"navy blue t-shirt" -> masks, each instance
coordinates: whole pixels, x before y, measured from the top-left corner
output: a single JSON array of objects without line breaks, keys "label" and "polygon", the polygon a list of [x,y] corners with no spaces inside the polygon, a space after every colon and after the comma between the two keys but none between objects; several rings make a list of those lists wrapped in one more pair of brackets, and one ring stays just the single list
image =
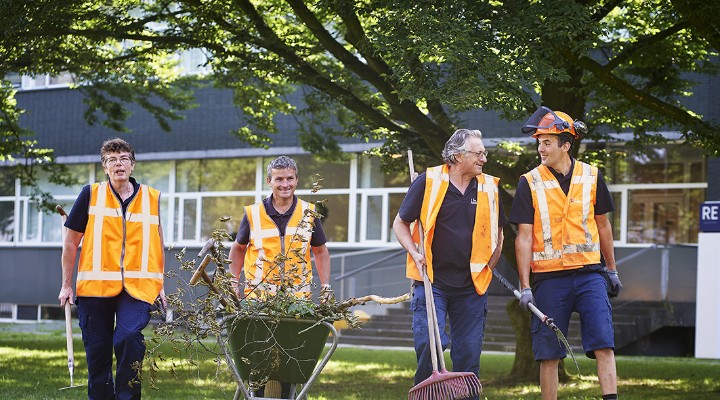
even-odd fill
[{"label": "navy blue t-shirt", "polygon": [[[294,196],[292,206],[284,213],[280,213],[276,211],[272,204],[272,195],[262,201],[268,215],[275,223],[279,231],[281,236],[284,236],[287,225],[296,207],[298,198]],[[310,244],[312,247],[323,246],[327,241],[320,219],[316,218],[313,228],[313,232],[311,237]],[[249,222],[246,214],[241,221],[236,238],[237,242],[242,245],[247,245],[250,240],[250,229]]]},{"label": "navy blue t-shirt", "polygon": [[[475,219],[477,196],[477,179],[473,179],[463,194],[450,182],[436,219],[433,242],[431,246],[433,257],[433,270],[434,276],[433,285],[440,289],[447,290],[462,288],[472,288],[473,284],[469,266],[472,247],[472,235]],[[411,185],[399,209],[399,215],[402,220],[409,223],[419,219],[426,185],[426,175],[422,172]],[[507,223],[502,205],[500,201],[498,225],[500,229]]]},{"label": "navy blue t-shirt", "polygon": [[[83,187],[74,204],[69,214],[64,226],[77,232],[85,233],[89,217],[89,208],[91,192],[90,193],[91,184]],[[133,194],[124,201],[121,201],[122,212],[124,216],[129,204],[138,192],[140,185],[132,176],[129,179],[133,186]],[[119,195],[108,181],[108,185],[110,185],[111,189],[118,199],[120,199]]]}]

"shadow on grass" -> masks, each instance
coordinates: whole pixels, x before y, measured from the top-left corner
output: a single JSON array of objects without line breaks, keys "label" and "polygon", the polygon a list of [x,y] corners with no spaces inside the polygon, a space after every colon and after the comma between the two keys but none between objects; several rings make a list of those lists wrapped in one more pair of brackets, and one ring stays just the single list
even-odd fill
[{"label": "shadow on grass", "polygon": [[[70,384],[63,332],[42,334],[9,332],[0,329],[0,399],[76,399],[85,397],[86,387],[58,390]],[[405,399],[412,384],[416,364],[414,351],[381,350],[340,347],[309,392],[311,400],[357,400],[361,399],[390,400]],[[619,391],[623,399],[653,400],[676,399],[720,399],[720,360],[700,360],[689,358],[622,357],[618,358]],[[164,352],[169,357],[161,363],[157,379],[158,390],[151,389],[146,383],[143,387],[144,397],[150,399],[228,399],[233,397],[236,386],[226,365],[218,360],[217,354],[187,349],[166,348]],[[536,382],[509,385],[501,384],[503,377],[511,370],[513,354],[483,354],[481,361],[481,380],[484,389],[482,399],[540,399],[539,387]],[[594,360],[579,358],[582,375],[571,375],[571,381],[560,386],[560,397],[566,399],[596,399],[600,398]],[[76,363],[75,384],[86,384],[87,376],[82,343],[77,337],[74,342]],[[192,353],[194,365],[187,363],[187,355]]]}]

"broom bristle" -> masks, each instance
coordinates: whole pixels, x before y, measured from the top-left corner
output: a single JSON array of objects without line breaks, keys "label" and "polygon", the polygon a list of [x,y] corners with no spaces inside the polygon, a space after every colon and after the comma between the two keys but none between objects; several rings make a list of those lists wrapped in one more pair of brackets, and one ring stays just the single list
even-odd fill
[{"label": "broom bristle", "polygon": [[463,399],[481,394],[482,387],[477,376],[473,373],[468,373],[446,372],[440,373],[434,371],[431,377],[422,382],[411,389],[408,394],[408,400],[452,400]]}]

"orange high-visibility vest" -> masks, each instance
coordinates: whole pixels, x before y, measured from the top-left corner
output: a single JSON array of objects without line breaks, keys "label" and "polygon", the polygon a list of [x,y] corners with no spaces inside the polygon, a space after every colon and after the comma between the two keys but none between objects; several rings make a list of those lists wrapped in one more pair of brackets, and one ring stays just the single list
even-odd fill
[{"label": "orange high-visibility vest", "polygon": [[77,276],[77,295],[91,297],[111,297],[120,293],[124,288],[132,297],[151,304],[155,301],[163,286],[163,248],[159,228],[159,212],[160,192],[145,185],[141,185],[139,190],[129,204],[123,217],[121,203],[107,182],[92,184],[88,216],[88,221],[84,235]]},{"label": "orange high-visibility vest", "polygon": [[[498,189],[499,179],[488,174],[476,175],[478,183],[477,190],[477,201],[474,224],[472,234],[472,247],[469,267],[476,292],[481,295],[485,293],[492,279],[492,272],[487,265],[498,244],[499,236],[499,193]],[[432,282],[434,278],[432,248],[436,219],[449,185],[448,165],[443,165],[430,168],[426,171],[426,180],[425,191],[420,215],[425,237],[424,246],[428,278]],[[413,259],[408,254],[406,266],[406,276],[411,279],[423,281]],[[419,234],[415,222],[412,227],[414,242],[419,246]]]},{"label": "orange high-visibility vest", "polygon": [[244,260],[243,271],[247,284],[245,288],[245,295],[251,297],[261,296],[267,293],[276,293],[280,285],[297,289],[295,293],[297,297],[310,297],[311,293],[312,272],[311,257],[309,249],[312,232],[313,217],[309,216],[302,221],[307,209],[314,210],[316,206],[299,199],[286,227],[285,236],[281,237],[278,227],[268,214],[262,202],[244,207],[250,229],[250,237]]},{"label": "orange high-visibility vest", "polygon": [[542,164],[524,175],[531,189],[534,214],[531,267],[533,272],[547,272],[580,268],[585,265],[596,264],[600,262],[599,234],[594,216],[594,208],[596,196],[598,172],[597,168],[576,160],[567,196],[563,191],[558,181],[549,169]]}]

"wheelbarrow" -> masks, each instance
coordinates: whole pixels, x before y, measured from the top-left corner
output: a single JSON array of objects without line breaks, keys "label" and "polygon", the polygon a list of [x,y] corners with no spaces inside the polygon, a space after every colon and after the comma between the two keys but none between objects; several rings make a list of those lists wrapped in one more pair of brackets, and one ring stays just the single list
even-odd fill
[{"label": "wheelbarrow", "polygon": [[[245,399],[270,399],[265,397],[255,397],[252,390],[245,383],[260,383],[271,379],[291,384],[290,399],[305,399],[309,389],[327,363],[337,347],[339,340],[337,330],[329,322],[306,319],[284,318],[278,319],[260,315],[244,316],[230,314],[222,317],[219,322],[220,327],[227,332],[228,344],[222,334],[217,339],[238,386],[233,399],[238,400],[242,394]],[[229,299],[213,284],[215,273],[212,278],[204,271],[213,257],[219,270],[224,271],[223,263],[216,260],[225,259],[216,254],[215,239],[209,239],[198,255],[202,260],[189,282],[192,287],[202,280],[214,292],[219,296],[218,301],[226,308],[230,306],[230,302],[238,304],[238,298]],[[332,345],[321,361],[320,356],[331,332],[333,337]],[[297,384],[303,385],[300,393],[295,396]]]},{"label": "wheelbarrow", "polygon": [[[221,319],[220,324],[228,333],[228,343],[220,336],[218,342],[224,353],[229,367],[238,386],[233,399],[238,400],[242,394],[245,399],[265,400],[270,398],[262,397],[254,397],[250,382],[264,382],[268,380],[275,380],[291,384],[290,399],[305,400],[308,391],[323,369],[336,349],[339,341],[338,333],[331,323],[305,319],[275,319],[261,316],[243,317],[228,315]],[[328,337],[332,332],[332,344],[323,358],[320,357]],[[296,397],[296,385],[302,386]]]}]

